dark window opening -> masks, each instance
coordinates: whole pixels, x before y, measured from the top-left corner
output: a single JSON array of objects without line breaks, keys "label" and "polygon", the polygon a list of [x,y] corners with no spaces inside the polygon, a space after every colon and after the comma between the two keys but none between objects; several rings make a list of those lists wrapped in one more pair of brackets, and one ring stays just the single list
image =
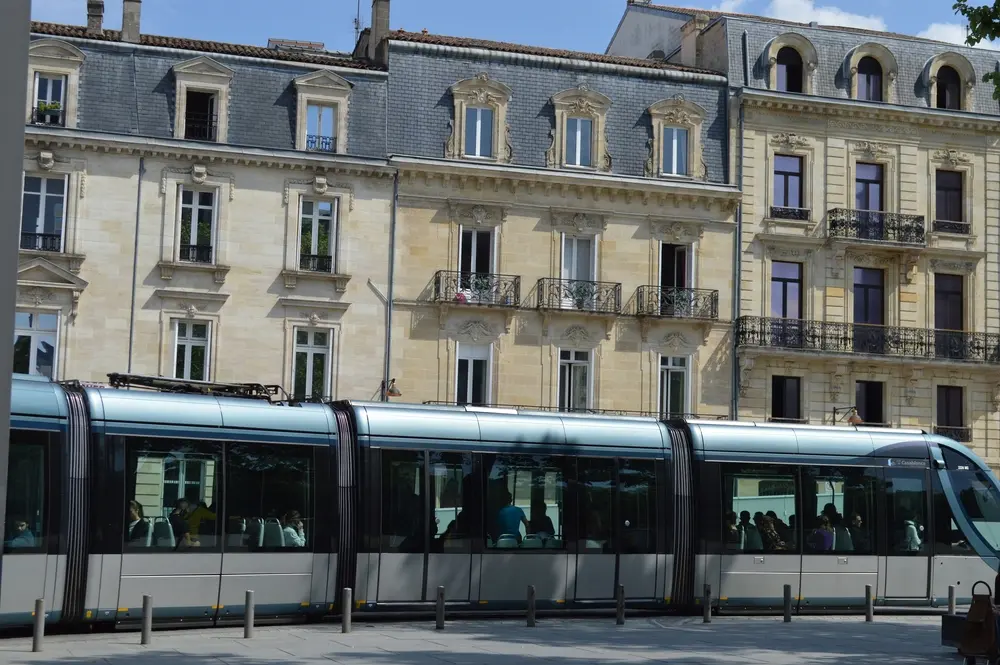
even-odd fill
[{"label": "dark window opening", "polygon": [[854,351],[861,353],[883,354],[885,340],[884,319],[885,304],[884,295],[884,273],[881,269],[855,268],[853,289],[854,301]]},{"label": "dark window opening", "polygon": [[857,381],[855,402],[859,417],[867,424],[885,424],[884,403],[884,383],[875,381]]},{"label": "dark window opening", "polygon": [[961,84],[961,80],[959,75],[954,68],[947,66],[943,66],[937,71],[936,94],[936,108],[955,110],[961,110],[961,101],[960,96]]},{"label": "dark window opening", "polygon": [[803,65],[801,55],[794,48],[786,46],[780,49],[776,57],[777,73],[777,90],[786,92],[803,93]]},{"label": "dark window opening", "polygon": [[773,198],[775,206],[789,208],[802,208],[803,192],[803,158],[799,156],[775,155],[774,160],[774,187]]},{"label": "dark window opening", "polygon": [[964,428],[963,403],[963,389],[959,386],[938,385],[937,390],[937,423],[938,427],[957,428]]},{"label": "dark window opening", "polygon": [[185,134],[184,138],[190,140],[215,141],[217,128],[216,105],[215,95],[207,92],[189,90],[187,93],[185,115]]},{"label": "dark window opening", "polygon": [[857,67],[857,99],[865,101],[879,102],[883,101],[882,87],[882,80],[883,72],[880,63],[874,58],[869,56],[861,59]]},{"label": "dark window opening", "polygon": [[772,376],[772,421],[798,421],[802,419],[801,411],[800,378],[787,376]]},{"label": "dark window opening", "polygon": [[935,220],[955,222],[963,222],[963,172],[939,170],[936,173],[936,209]]}]

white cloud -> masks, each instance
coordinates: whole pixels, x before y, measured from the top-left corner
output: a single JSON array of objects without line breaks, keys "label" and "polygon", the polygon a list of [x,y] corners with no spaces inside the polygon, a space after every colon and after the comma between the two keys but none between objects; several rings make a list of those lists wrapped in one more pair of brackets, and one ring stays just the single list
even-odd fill
[{"label": "white cloud", "polygon": [[815,21],[821,25],[826,25],[850,27],[879,31],[886,31],[887,27],[885,22],[881,17],[873,15],[864,15],[851,13],[832,6],[817,7],[812,0],[771,0],[765,14],[771,17],[796,22],[807,23]]},{"label": "white cloud", "polygon": [[[953,23],[932,23],[927,28],[916,35],[917,37],[950,43],[960,45],[967,45],[965,41],[967,35],[966,26],[961,24]],[[976,45],[977,48],[996,49],[1000,48],[997,42],[991,42],[987,40],[983,40]]]},{"label": "white cloud", "polygon": [[742,6],[746,3],[746,0],[723,0],[718,5],[711,8],[710,10],[725,13],[734,13],[739,11]]}]

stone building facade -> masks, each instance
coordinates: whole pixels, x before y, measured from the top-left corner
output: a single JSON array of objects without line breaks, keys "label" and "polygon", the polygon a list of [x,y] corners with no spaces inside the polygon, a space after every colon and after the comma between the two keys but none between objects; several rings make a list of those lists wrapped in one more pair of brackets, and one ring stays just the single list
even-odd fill
[{"label": "stone building facade", "polygon": [[392,366],[405,400],[661,413],[729,416],[731,360],[730,321],[737,191],[729,180],[725,78],[697,68],[416,33],[393,32],[389,42],[389,154],[400,175]]},{"label": "stone building facade", "polygon": [[1000,468],[1000,293],[998,289],[998,230],[1000,226],[1000,109],[982,75],[994,69],[995,53],[897,35],[631,3],[607,52],[620,56],[652,56],[722,71],[730,82],[730,164],[742,189],[740,300],[734,329],[738,358],[738,417],[843,425],[854,409],[865,423],[919,427],[970,443],[995,469]]},{"label": "stone building facade", "polygon": [[385,158],[386,71],[370,61],[320,50],[275,44],[262,48],[139,34],[138,2],[125,1],[126,31],[102,29],[101,3],[92,1],[89,27],[33,23],[31,36],[15,351],[15,370],[65,379],[106,382],[109,371],[214,381],[280,384],[289,394],[369,399],[381,384],[388,257],[387,238],[393,179]]}]

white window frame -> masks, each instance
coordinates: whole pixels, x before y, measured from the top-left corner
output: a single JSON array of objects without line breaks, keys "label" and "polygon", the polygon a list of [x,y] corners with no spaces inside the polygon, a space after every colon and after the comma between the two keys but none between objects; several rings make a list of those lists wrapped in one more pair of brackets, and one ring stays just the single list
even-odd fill
[{"label": "white window frame", "polygon": [[[512,96],[512,90],[502,82],[489,78],[488,73],[482,72],[471,78],[456,82],[449,88],[452,95],[452,108],[451,131],[445,144],[444,157],[450,159],[468,158],[499,163],[510,163],[513,158],[513,147],[511,143],[510,128],[507,123],[507,109]],[[473,155],[465,154],[466,132],[466,109],[471,107],[488,108],[493,111],[493,120],[491,153],[488,157]],[[477,145],[481,140],[481,134],[477,139]],[[477,115],[477,119],[481,120],[481,115]]]},{"label": "white window frame", "polygon": [[[589,350],[570,348],[558,348],[557,395],[557,407],[560,412],[564,409],[561,398],[563,385],[562,368],[565,365],[570,367],[577,366],[586,366],[588,375],[587,378],[587,392],[584,409],[593,409],[594,379],[594,352]],[[576,359],[576,353],[583,353],[587,354],[587,359],[585,362]],[[571,359],[567,360],[562,360],[562,352],[567,350],[571,355]],[[569,373],[572,378],[572,368]]]},{"label": "white window frame", "polygon": [[[314,364],[312,360],[316,353],[325,353],[323,385],[324,394],[318,397],[325,398],[332,396],[333,339],[334,331],[328,328],[320,328],[305,326],[295,326],[293,330],[293,345],[291,386],[291,392],[295,397],[307,399],[315,396],[311,395],[312,375]],[[298,354],[303,351],[307,354],[306,381],[306,395],[295,395],[295,382]],[[325,345],[318,345],[313,343],[313,337],[314,333],[323,333],[327,335],[327,341]],[[298,342],[298,332],[305,332],[309,334],[309,341],[303,345]]]},{"label": "white window frame", "polygon": [[[36,110],[43,101],[47,103],[58,102],[63,118],[63,122],[62,126],[67,126],[67,91],[70,76],[66,73],[54,72],[43,70],[36,70],[34,74],[32,102],[32,108]],[[43,100],[39,99],[39,85],[41,77],[51,80],[61,80],[62,84],[61,90],[62,92],[61,97],[57,100],[49,99]],[[49,86],[49,97],[51,97],[51,83]]]},{"label": "white window frame", "polygon": [[[486,365],[484,400],[484,404],[492,404],[492,398],[493,360],[494,344],[465,344],[457,341],[454,383],[455,402],[458,403],[459,399],[458,391],[459,365],[459,360],[486,360]],[[471,361],[468,368],[467,389],[469,393],[466,397],[466,402],[471,404],[471,397],[473,373]]]},{"label": "white window frame", "polygon": [[63,126],[67,128],[77,128],[77,120],[79,85],[81,69],[86,56],[81,50],[65,41],[49,38],[45,38],[31,41],[28,51],[28,71],[25,79],[26,91],[25,105],[26,119],[30,119],[32,111],[37,105],[37,73],[48,77],[63,76],[64,82],[62,108],[63,112]]},{"label": "white window frame", "polygon": [[293,83],[296,89],[296,123],[295,146],[296,150],[307,150],[308,120],[308,108],[312,105],[324,106],[333,109],[334,117],[334,153],[346,153],[348,149],[348,119],[353,83],[329,70],[322,69],[304,74],[294,79]]},{"label": "white window frame", "polygon": [[229,100],[231,83],[235,74],[234,70],[207,56],[199,56],[172,66],[175,80],[174,138],[184,140],[186,130],[187,108],[187,91],[204,92],[215,96],[216,135],[213,143],[228,143]]},{"label": "white window frame", "polygon": [[[332,101],[314,99],[307,102],[305,122],[306,142],[306,147],[308,150],[308,144],[309,136],[315,136],[321,138],[329,138],[331,141],[331,150],[320,150],[320,152],[330,152],[334,153],[339,152],[339,138],[338,134],[339,112],[339,103]],[[322,121],[323,117],[328,114],[331,116],[331,136],[326,136],[321,133],[315,134],[309,134],[308,124],[312,108],[319,109],[317,125],[317,131],[322,132]]]},{"label": "white window frame", "polygon": [[298,251],[295,264],[297,269],[301,269],[301,256],[305,254],[302,242],[303,232],[307,217],[303,210],[305,202],[310,202],[314,204],[314,214],[308,216],[312,233],[312,240],[309,255],[317,256],[318,236],[317,232],[319,221],[323,218],[318,212],[318,206],[324,203],[332,204],[330,234],[331,241],[330,246],[331,267],[330,274],[336,274],[338,270],[339,238],[340,222],[340,197],[320,197],[300,196],[299,200],[297,245]]},{"label": "white window frame", "polygon": [[[185,260],[181,258],[181,245],[195,245],[195,242],[184,242],[182,216],[185,207],[190,207],[192,212],[191,223],[189,238],[197,238],[197,212],[205,208],[198,203],[198,193],[208,192],[213,194],[211,230],[211,238],[212,260],[205,265],[214,265],[219,263],[218,250],[218,232],[220,205],[219,201],[220,189],[216,187],[195,187],[182,184],[178,186],[177,201],[177,238],[175,254],[175,260],[184,263],[202,263]],[[186,190],[193,193],[191,206],[186,206],[183,202],[183,194]]]},{"label": "white window frame", "polygon": [[[458,271],[462,272],[462,255],[465,248],[464,237],[464,231],[472,231],[478,239],[478,233],[490,234],[490,264],[486,273],[495,275],[497,263],[498,237],[499,235],[495,227],[477,227],[473,226],[467,227],[459,224],[459,258]],[[470,263],[471,272],[475,272],[478,266],[474,266],[476,259],[476,252],[473,248]],[[474,242],[478,245],[479,239]]]},{"label": "white window frame", "polygon": [[35,221],[33,234],[43,234],[46,205],[49,195],[45,193],[47,187],[45,183],[49,180],[63,180],[62,215],[60,223],[59,253],[63,253],[65,249],[67,216],[67,210],[70,199],[69,192],[70,183],[68,175],[53,175],[22,171],[22,195],[19,234],[26,232],[23,219],[25,190],[25,182],[27,177],[39,178],[42,182],[42,190],[39,194],[40,198],[39,215]]},{"label": "white window frame", "polygon": [[[670,143],[671,151],[671,155],[675,170],[669,171],[665,168],[667,157],[665,147],[661,158],[660,169],[661,175],[670,176],[689,177],[691,174],[691,165],[690,158],[691,154],[690,145],[692,132],[690,128],[672,125],[664,125],[662,129],[662,138],[663,142],[669,136],[673,137]],[[686,170],[685,172],[680,172],[676,170],[678,151],[677,133],[682,131],[685,132],[687,149],[684,154]]]},{"label": "white window frame", "polygon": [[[661,353],[659,362],[658,383],[658,406],[661,417],[669,411],[669,385],[670,374],[677,373],[682,373],[684,377],[684,394],[682,402],[683,414],[691,414],[691,356],[672,356]],[[684,361],[684,366],[675,365],[675,361]]]},{"label": "white window frame", "polygon": [[[212,321],[197,319],[178,319],[171,321],[173,344],[172,362],[169,374],[176,379],[188,381],[211,381],[211,361],[213,326]],[[205,351],[205,377],[201,379],[190,379],[191,361],[191,347],[204,345]],[[197,325],[206,325],[206,336],[204,341],[194,338],[188,333],[182,341],[179,335],[179,323],[184,323],[189,326],[188,331],[190,331],[190,326]],[[185,360],[185,372],[188,377],[176,377],[176,365],[177,355],[183,342],[184,346]]]},{"label": "white window frame", "polygon": [[16,314],[28,314],[36,317],[40,315],[51,315],[55,317],[55,322],[53,330],[34,327],[34,319],[30,328],[15,327],[14,338],[25,336],[29,337],[31,341],[31,349],[29,355],[29,375],[42,376],[35,371],[37,358],[36,337],[51,335],[55,338],[52,365],[52,376],[50,377],[53,381],[58,380],[61,338],[60,332],[62,321],[61,313],[57,311],[22,309],[15,309],[15,324],[16,322]]},{"label": "white window frame", "polygon": [[[566,117],[566,143],[567,147],[566,162],[566,166],[580,168],[593,168],[594,164],[594,133],[596,124],[593,118],[571,115]],[[590,136],[591,160],[589,164],[585,164],[581,163],[581,158],[583,141],[582,134],[582,121],[590,122],[591,132]],[[569,123],[574,120],[577,121],[575,132],[571,133],[569,127]],[[569,156],[570,148],[573,148],[574,157],[570,161]]]},{"label": "white window frame", "polygon": [[[483,155],[483,137],[482,130],[483,120],[482,111],[490,111],[492,116],[491,127],[491,133],[496,133],[496,124],[497,109],[488,106],[468,105],[464,108],[467,115],[469,111],[475,111],[475,126],[471,128],[475,136],[475,155],[465,152],[465,145],[462,146],[463,156],[476,159],[494,159],[495,155],[493,155],[494,147],[497,142],[493,139],[488,147],[491,154],[487,155]],[[465,130],[467,138],[470,128],[466,122]]]}]

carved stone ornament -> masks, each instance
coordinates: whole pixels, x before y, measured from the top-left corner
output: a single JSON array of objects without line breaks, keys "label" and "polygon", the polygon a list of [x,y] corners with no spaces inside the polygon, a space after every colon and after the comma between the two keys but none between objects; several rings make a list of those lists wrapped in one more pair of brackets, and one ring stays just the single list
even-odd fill
[{"label": "carved stone ornament", "polygon": [[831,401],[834,402],[838,401],[840,394],[844,391],[845,377],[845,368],[838,366],[835,371],[830,377],[829,393]]},{"label": "carved stone ornament", "polygon": [[193,319],[198,313],[198,306],[191,302],[180,302],[180,308],[186,312],[189,319]]},{"label": "carved stone ornament", "polygon": [[956,167],[962,164],[967,164],[971,162],[971,157],[967,154],[954,149],[944,149],[940,150],[936,150],[933,154],[933,158],[938,161],[946,162],[953,167]]},{"label": "carved stone ornament", "polygon": [[579,346],[592,343],[592,338],[590,333],[583,325],[572,325],[567,328],[561,338],[575,345]]},{"label": "carved stone ornament", "polygon": [[604,231],[607,227],[607,221],[603,215],[568,211],[551,211],[551,224],[553,228],[572,233],[583,234],[596,234]]},{"label": "carved stone ornament", "polygon": [[486,322],[480,319],[471,319],[462,323],[456,330],[456,337],[465,337],[469,339],[474,343],[478,343],[480,340],[493,338],[496,334],[492,327]]},{"label": "carved stone ornament", "polygon": [[749,391],[751,379],[751,375],[754,365],[754,359],[751,357],[744,357],[746,356],[740,358],[740,368],[739,393],[741,397],[746,397]]},{"label": "carved stone ornament", "polygon": [[653,138],[648,138],[646,145],[647,156],[644,162],[644,175],[647,177],[654,177],[656,173],[655,165],[656,153],[655,149],[656,143]]},{"label": "carved stone ornament", "polygon": [[233,201],[235,197],[235,174],[227,172],[218,172],[208,168],[204,165],[200,164],[195,164],[190,167],[186,168],[164,167],[161,172],[160,193],[165,196],[167,192],[167,184],[170,174],[173,174],[190,177],[191,181],[196,184],[204,184],[207,180],[209,176],[216,178],[227,179],[229,184],[229,200]]},{"label": "carved stone ornament", "polygon": [[675,353],[682,349],[690,348],[691,344],[687,338],[681,333],[674,331],[666,333],[660,340],[660,346],[665,349],[669,350],[671,353]]},{"label": "carved stone ornament", "polygon": [[809,143],[808,139],[795,133],[783,133],[773,135],[770,141],[773,146],[791,149],[807,147]]},{"label": "carved stone ornament", "polygon": [[672,244],[688,244],[703,238],[704,234],[704,227],[699,224],[687,223],[676,221],[661,220],[663,221],[650,220],[651,233],[665,242]]},{"label": "carved stone ornament", "polygon": [[17,294],[17,301],[23,303],[38,306],[52,300],[54,296],[52,291],[44,288],[31,286],[33,287],[19,288]]},{"label": "carved stone ornament", "polygon": [[866,267],[890,267],[893,263],[893,258],[889,256],[885,256],[871,253],[855,253],[853,252],[848,255],[854,265]]},{"label": "carved stone ornament", "polygon": [[325,174],[317,174],[311,178],[305,179],[286,179],[284,184],[283,193],[283,203],[288,204],[290,197],[290,191],[292,186],[299,186],[306,185],[311,186],[314,194],[321,196],[327,194],[331,188],[341,191],[346,191],[348,200],[348,210],[354,210],[355,193],[353,185],[346,183],[330,183]]},{"label": "carved stone ornament", "polygon": [[892,150],[889,145],[882,143],[870,141],[861,141],[854,144],[853,151],[857,154],[871,158],[875,158],[886,155]]},{"label": "carved stone ornament", "polygon": [[910,368],[904,377],[905,383],[903,393],[904,400],[908,406],[912,406],[918,391],[917,388],[922,375],[922,370],[915,368]]},{"label": "carved stone ornament", "polygon": [[507,208],[502,206],[457,203],[449,201],[449,211],[453,221],[464,226],[485,227],[495,226],[504,223],[507,218]]},{"label": "carved stone ornament", "polygon": [[1000,411],[1000,383],[996,383],[993,387],[991,398],[991,401],[994,411]]},{"label": "carved stone ornament", "polygon": [[969,274],[973,272],[977,263],[973,261],[965,261],[938,259],[931,259],[930,264],[931,272],[943,272],[952,273]]},{"label": "carved stone ornament", "polygon": [[316,312],[309,313],[308,319],[311,325],[316,326],[322,321],[322,317]]},{"label": "carved stone ornament", "polygon": [[43,150],[38,153],[37,160],[39,168],[46,171],[50,171],[54,167],[56,160],[52,151]]}]

